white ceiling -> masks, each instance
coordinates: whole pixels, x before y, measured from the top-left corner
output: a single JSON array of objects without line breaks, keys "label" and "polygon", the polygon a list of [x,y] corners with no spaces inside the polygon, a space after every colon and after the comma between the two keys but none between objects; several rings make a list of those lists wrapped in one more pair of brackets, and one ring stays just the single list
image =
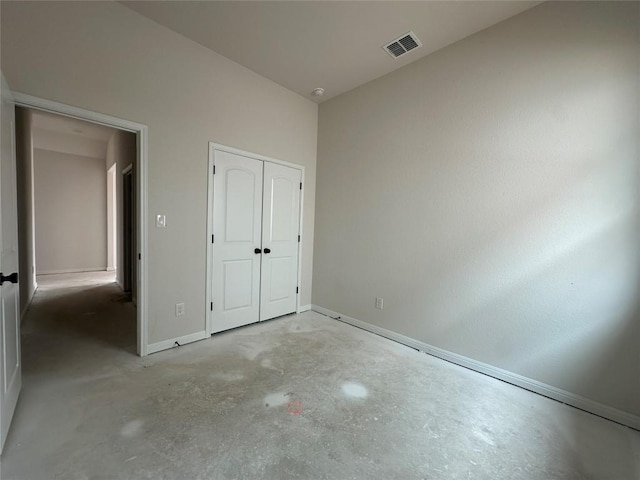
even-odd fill
[{"label": "white ceiling", "polygon": [[32,134],[34,148],[93,158],[106,158],[107,144],[116,129],[51,113],[32,110]]},{"label": "white ceiling", "polygon": [[[121,3],[143,15],[310,99],[323,101],[381,76],[461,39],[541,3],[537,1],[236,1],[127,1]],[[380,47],[409,31],[413,31],[424,45],[395,60]],[[327,92],[319,100],[311,96],[311,90],[320,86]]]}]

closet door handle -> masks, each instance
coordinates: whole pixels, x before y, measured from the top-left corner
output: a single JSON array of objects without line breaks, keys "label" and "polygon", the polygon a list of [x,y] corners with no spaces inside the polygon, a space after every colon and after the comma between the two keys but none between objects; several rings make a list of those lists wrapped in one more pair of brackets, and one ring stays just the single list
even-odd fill
[{"label": "closet door handle", "polygon": [[265,254],[267,254],[271,252],[272,251],[268,248],[265,248],[264,251]]},{"label": "closet door handle", "polygon": [[15,272],[11,274],[7,276],[6,276],[1,273],[0,274],[0,285],[4,284],[5,282],[9,282],[14,284],[18,283],[18,274],[19,273]]},{"label": "closet door handle", "polygon": [[255,248],[254,251],[255,254],[259,254],[262,253],[262,250],[258,248]]}]

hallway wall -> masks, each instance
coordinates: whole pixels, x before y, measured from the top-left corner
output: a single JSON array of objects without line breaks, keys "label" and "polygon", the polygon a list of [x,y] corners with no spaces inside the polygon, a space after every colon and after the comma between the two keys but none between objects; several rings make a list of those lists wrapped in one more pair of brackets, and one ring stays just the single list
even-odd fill
[{"label": "hallway wall", "polygon": [[35,218],[35,237],[37,268],[37,275],[58,273],[105,270],[107,265],[107,220],[105,159],[86,157],[38,149],[34,149]]},{"label": "hallway wall", "polygon": [[34,218],[33,161],[32,114],[31,110],[18,107],[16,111],[16,162],[17,184],[18,228],[19,256],[19,272],[20,308],[21,316],[24,317],[25,309],[29,304],[37,287],[36,279]]},{"label": "hallway wall", "polygon": [[[134,189],[136,184],[136,176],[135,168],[137,153],[136,149],[137,141],[135,133],[116,130],[107,145],[106,168],[108,169],[115,164],[116,166],[116,209],[117,213],[116,218],[117,223],[116,260],[116,281],[122,287],[124,283],[123,276],[124,271],[123,238],[124,219],[123,202],[123,170],[132,164],[133,168],[133,177]],[[132,261],[133,273],[133,277],[136,278],[136,272],[137,260]],[[132,285],[132,295],[135,300],[136,297],[135,281]],[[135,226],[134,229],[134,245],[136,244],[135,233]]]}]

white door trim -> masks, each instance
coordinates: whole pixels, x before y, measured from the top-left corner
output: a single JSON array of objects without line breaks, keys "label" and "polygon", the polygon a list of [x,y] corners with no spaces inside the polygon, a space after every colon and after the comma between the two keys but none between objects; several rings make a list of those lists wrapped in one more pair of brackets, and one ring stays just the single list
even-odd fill
[{"label": "white door trim", "polygon": [[107,256],[107,271],[116,271],[117,267],[117,194],[117,182],[116,175],[117,166],[115,162],[112,166],[107,169]]},{"label": "white door trim", "polygon": [[138,251],[140,255],[138,260],[137,321],[137,354],[144,357],[149,353],[148,348],[148,282],[147,259],[148,245],[147,230],[148,208],[147,196],[148,180],[148,127],[143,124],[53,101],[14,91],[15,105],[54,113],[132,132],[137,135],[137,203],[139,207],[137,222]]},{"label": "white door trim", "polygon": [[[211,335],[213,331],[211,306],[212,302],[213,249],[212,237],[213,233],[213,205],[214,193],[213,189],[214,151],[222,151],[258,160],[265,161],[289,167],[301,171],[302,191],[300,197],[300,210],[299,233],[301,237],[298,250],[298,264],[297,283],[299,286],[302,276],[302,252],[304,247],[303,226],[303,217],[305,178],[305,167],[303,166],[258,154],[212,142],[209,142],[208,174],[207,213],[207,235],[206,240],[207,244],[206,269],[206,303],[205,307],[206,315],[206,331],[207,335]],[[296,313],[301,313],[300,300],[301,293],[299,290],[296,300]]]}]

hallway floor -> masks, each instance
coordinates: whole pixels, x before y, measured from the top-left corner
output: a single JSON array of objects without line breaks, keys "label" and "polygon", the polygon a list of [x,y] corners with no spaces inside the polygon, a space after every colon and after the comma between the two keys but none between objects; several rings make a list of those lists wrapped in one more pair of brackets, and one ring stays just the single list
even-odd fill
[{"label": "hallway floor", "polygon": [[310,311],[221,334],[209,339],[142,358],[135,356],[135,310],[107,274],[39,278],[39,287],[23,327],[23,390],[2,459],[2,480],[205,479],[519,479],[586,479],[631,480],[640,478],[640,433],[513,386],[432,357]]}]

